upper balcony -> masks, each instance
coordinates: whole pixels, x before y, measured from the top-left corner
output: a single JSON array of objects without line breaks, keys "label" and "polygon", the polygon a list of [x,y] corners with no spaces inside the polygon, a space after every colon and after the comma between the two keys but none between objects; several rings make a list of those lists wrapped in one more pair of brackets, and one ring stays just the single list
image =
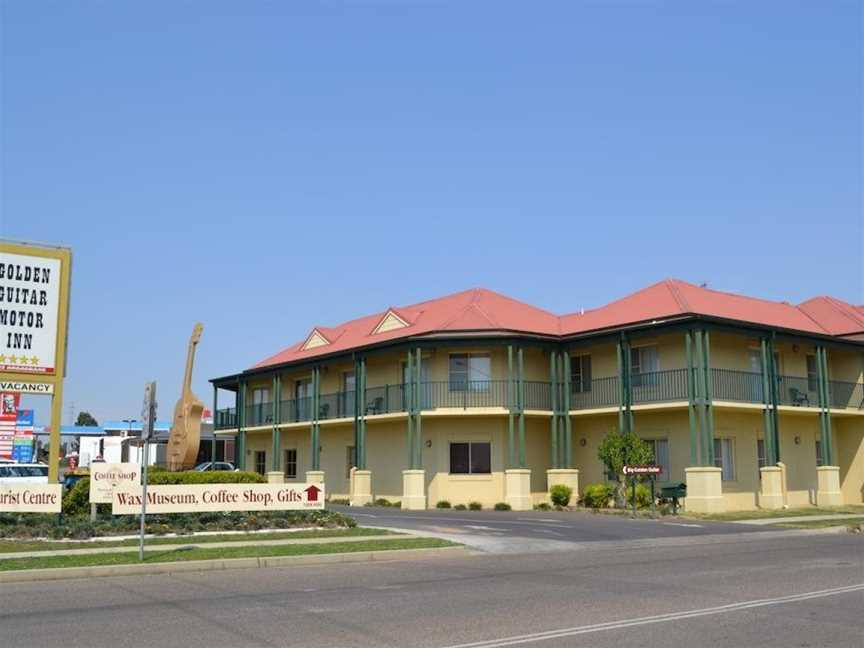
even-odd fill
[{"label": "upper balcony", "polygon": [[[483,381],[441,381],[420,383],[420,409],[424,411],[490,408],[505,409],[509,407],[508,381],[487,380]],[[686,368],[631,374],[631,392],[633,405],[672,403],[688,400],[688,380]],[[759,404],[765,402],[762,373],[713,368],[710,372],[713,401]],[[620,404],[620,377],[615,376],[571,383],[570,411],[615,408]],[[404,383],[366,388],[363,409],[366,417],[408,412],[408,400]],[[779,376],[777,390],[780,405],[808,408],[818,408],[817,384],[813,377]],[[353,419],[355,410],[355,392],[342,392],[321,394],[319,401],[318,420]],[[829,381],[829,400],[831,409],[864,410],[864,383]],[[551,382],[525,381],[525,410],[550,412],[552,399]],[[312,421],[312,397],[284,400],[280,404],[280,425]],[[246,406],[245,427],[268,426],[274,424],[272,402]],[[216,429],[235,429],[238,423],[236,407],[218,410],[215,420]]]}]

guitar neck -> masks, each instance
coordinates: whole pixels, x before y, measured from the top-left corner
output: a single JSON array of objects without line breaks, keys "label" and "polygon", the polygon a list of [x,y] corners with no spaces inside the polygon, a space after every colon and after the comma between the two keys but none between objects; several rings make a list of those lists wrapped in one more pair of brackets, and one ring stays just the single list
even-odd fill
[{"label": "guitar neck", "polygon": [[183,385],[183,395],[188,394],[191,390],[191,381],[195,349],[197,344],[194,340],[190,340],[188,351]]}]

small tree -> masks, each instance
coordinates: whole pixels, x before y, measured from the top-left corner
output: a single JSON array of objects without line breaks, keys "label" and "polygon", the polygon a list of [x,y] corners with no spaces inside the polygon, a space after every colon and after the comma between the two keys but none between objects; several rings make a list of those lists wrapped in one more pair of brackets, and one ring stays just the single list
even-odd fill
[{"label": "small tree", "polygon": [[98,426],[98,422],[89,412],[85,411],[81,411],[78,415],[75,424],[77,426]]},{"label": "small tree", "polygon": [[626,480],[622,479],[624,466],[646,464],[654,461],[653,451],[651,445],[641,439],[632,431],[625,434],[613,432],[606,436],[599,446],[598,457],[604,465],[608,474],[613,475],[618,483],[616,497],[619,507],[625,500]]}]

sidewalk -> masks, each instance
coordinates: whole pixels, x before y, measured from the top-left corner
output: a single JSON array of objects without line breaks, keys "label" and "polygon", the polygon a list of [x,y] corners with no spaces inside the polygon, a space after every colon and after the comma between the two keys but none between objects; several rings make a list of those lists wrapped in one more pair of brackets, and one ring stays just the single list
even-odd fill
[{"label": "sidewalk", "polygon": [[[145,550],[149,553],[165,552],[185,549],[200,548],[212,549],[251,546],[257,547],[268,546],[307,544],[326,544],[344,542],[356,542],[380,539],[394,539],[417,534],[393,534],[378,536],[360,536],[317,538],[266,540],[256,541],[214,542],[200,543],[190,542],[174,544],[156,544],[148,546],[145,540]],[[62,550],[57,549],[0,553],[0,560],[24,558],[34,558],[52,556],[66,556],[125,553],[138,552],[138,546],[122,546],[120,547],[100,547]]]},{"label": "sidewalk", "polygon": [[785,523],[789,523],[813,521],[823,521],[836,520],[841,522],[849,519],[864,518],[864,513],[859,513],[855,514],[837,514],[815,515],[808,515],[784,517],[764,518],[753,519],[732,521],[732,523],[746,525],[769,525]]}]

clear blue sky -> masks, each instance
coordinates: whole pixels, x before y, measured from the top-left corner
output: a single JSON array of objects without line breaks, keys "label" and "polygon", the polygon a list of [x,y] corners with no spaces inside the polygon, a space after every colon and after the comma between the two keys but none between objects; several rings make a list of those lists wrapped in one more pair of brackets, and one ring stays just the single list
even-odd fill
[{"label": "clear blue sky", "polygon": [[31,2],[2,2],[2,192],[0,236],[67,244],[75,250],[67,402],[103,418],[139,417],[144,381],[158,380],[161,418],[169,418],[179,393],[186,342],[196,319],[205,324],[193,388],[207,404],[213,396],[206,379],[239,370],[305,336],[309,329],[480,284],[559,313],[596,306],[669,275],[773,299],[797,301],[823,293],[864,304],[862,201],[862,2],[396,2]]}]

